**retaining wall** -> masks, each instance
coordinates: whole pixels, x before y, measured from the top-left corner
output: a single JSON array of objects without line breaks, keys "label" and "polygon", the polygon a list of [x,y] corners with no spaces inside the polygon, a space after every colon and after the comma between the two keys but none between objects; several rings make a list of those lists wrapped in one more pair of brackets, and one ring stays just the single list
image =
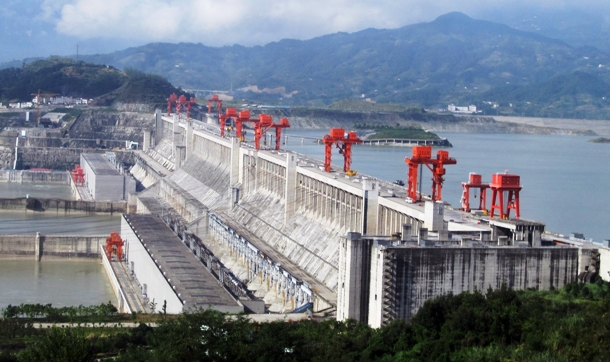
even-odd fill
[{"label": "retaining wall", "polygon": [[88,214],[107,213],[111,214],[118,213],[129,213],[127,201],[94,201],[72,200],[47,199],[37,198],[16,198],[14,199],[0,199],[0,210],[29,210],[37,212],[54,212],[58,213],[83,212]]},{"label": "retaining wall", "polygon": [[40,235],[38,239],[36,235],[0,235],[0,259],[25,258],[25,257],[38,260],[52,258],[68,258],[91,259],[99,259],[101,255],[100,251],[100,247],[105,244],[106,236],[49,235]]}]

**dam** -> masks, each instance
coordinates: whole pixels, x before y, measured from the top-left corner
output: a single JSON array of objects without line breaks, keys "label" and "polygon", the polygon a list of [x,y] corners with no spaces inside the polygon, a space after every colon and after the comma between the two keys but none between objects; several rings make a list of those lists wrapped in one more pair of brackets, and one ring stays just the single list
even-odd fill
[{"label": "dam", "polygon": [[[315,311],[336,310],[338,319],[354,318],[380,325],[396,317],[408,319],[427,299],[450,291],[456,293],[476,287],[498,287],[503,283],[515,289],[534,288],[540,289],[559,288],[580,278],[584,280],[607,266],[608,260],[596,247],[562,243],[545,233],[543,223],[523,219],[493,218],[475,213],[465,213],[435,201],[409,202],[404,187],[366,175],[354,175],[334,169],[326,173],[322,161],[292,152],[270,149],[259,149],[253,144],[230,135],[221,138],[217,124],[179,118],[177,114],[166,116],[156,112],[153,129],[145,131],[142,151],[137,152],[131,174],[148,189],[134,196],[137,213],[157,215],[209,269],[223,270],[225,288],[227,279],[241,292],[263,300],[268,311],[285,312],[310,304]],[[417,265],[419,279],[392,277],[391,269],[411,275],[405,265]],[[396,298],[402,289],[414,291],[423,288],[432,292],[412,293],[409,302]],[[372,264],[372,253],[378,254],[383,263]],[[428,257],[432,262],[412,262],[408,259]],[[466,279],[460,283],[447,282],[458,275]],[[368,299],[380,293],[390,299]],[[352,235],[353,242],[348,246],[345,242],[346,235]]]},{"label": "dam", "polygon": [[[325,161],[294,152],[266,147],[229,133],[221,137],[217,120],[211,118],[205,122],[156,113],[142,135],[142,150],[124,152],[124,157],[134,161],[130,172],[144,191],[120,195],[126,201],[90,200],[95,190],[81,191],[80,200],[10,199],[0,209],[25,210],[32,206],[57,213],[75,209],[93,213],[108,212],[126,213],[121,218],[122,251],[104,246],[105,234],[97,243],[71,249],[69,239],[64,240],[61,250],[102,259],[116,295],[119,310],[179,313],[193,307],[208,307],[228,312],[281,313],[309,309],[326,312],[340,319],[353,318],[378,327],[397,317],[408,320],[426,300],[440,294],[507,285],[516,289],[531,288],[540,289],[559,288],[576,280],[591,281],[597,274],[608,279],[608,249],[598,244],[571,240],[546,232],[544,223],[501,215],[494,218],[479,212],[466,213],[430,197],[414,200],[404,187],[372,176],[354,173],[332,167],[327,171]],[[43,235],[43,247],[36,249],[35,238],[30,236],[23,255],[27,258],[54,256],[51,235]],[[85,185],[110,187],[108,181],[90,179],[104,176],[102,171],[86,173]],[[10,171],[5,177],[9,182],[25,182],[40,176]],[[10,243],[20,238],[14,236],[5,240],[7,254],[19,250]],[[99,156],[110,160],[119,155],[109,152]],[[92,156],[72,156],[74,162],[85,160]]]}]

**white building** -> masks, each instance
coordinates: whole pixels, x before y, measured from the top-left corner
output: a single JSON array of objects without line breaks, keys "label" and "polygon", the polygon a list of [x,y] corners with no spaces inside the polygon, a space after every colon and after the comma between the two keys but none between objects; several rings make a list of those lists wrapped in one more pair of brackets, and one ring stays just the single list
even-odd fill
[{"label": "white building", "polygon": [[449,112],[458,113],[476,113],[477,109],[475,105],[463,106],[456,106],[453,104],[449,104],[447,108]]},{"label": "white building", "polygon": [[127,200],[129,193],[134,193],[136,189],[136,181],[129,175],[120,173],[115,167],[103,154],[95,153],[83,153],[81,156],[81,167],[85,174],[85,186],[90,195],[96,200],[114,201],[115,200]]}]

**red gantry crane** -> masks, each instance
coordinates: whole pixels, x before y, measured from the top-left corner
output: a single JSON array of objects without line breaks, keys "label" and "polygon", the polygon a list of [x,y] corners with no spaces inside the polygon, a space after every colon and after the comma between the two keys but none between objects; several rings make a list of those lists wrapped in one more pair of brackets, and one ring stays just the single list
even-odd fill
[{"label": "red gantry crane", "polygon": [[325,144],[325,159],[324,168],[326,172],[331,172],[331,158],[332,148],[334,144],[339,149],[339,153],[344,156],[344,164],[343,171],[351,175],[356,173],[350,169],[351,165],[351,145],[362,143],[362,140],[358,138],[356,132],[351,132],[345,133],[344,129],[340,128],[330,128],[330,134],[325,135],[322,140]]},{"label": "red gantry crane", "polygon": [[222,112],[222,99],[221,101],[218,95],[212,95],[212,98],[208,100],[207,104],[208,108],[208,113],[211,113],[212,109],[212,105],[213,103],[216,104],[219,118]]},{"label": "red gantry crane", "polygon": [[[492,175],[492,181],[490,185],[492,192],[492,201],[491,205],[490,218],[494,218],[494,210],[499,210],[501,219],[509,219],[510,209],[515,209],[516,217],[518,219],[520,218],[519,193],[522,188],[520,184],[520,175],[510,174],[506,173],[497,173]],[[505,192],[507,193],[506,204],[504,198],[504,197]],[[495,204],[497,200],[500,204]]]},{"label": "red gantry crane", "polygon": [[243,133],[243,123],[249,122],[251,123],[255,123],[259,121],[259,119],[254,118],[250,118],[250,113],[248,110],[244,110],[240,112],[239,112],[237,116],[234,120],[235,120],[236,135],[242,143],[244,141],[245,137]]},{"label": "red gantry crane", "polygon": [[168,103],[168,116],[170,116],[172,108],[175,107],[179,118],[181,110],[184,106],[187,110],[187,119],[190,119],[191,115],[191,111],[192,105],[196,104],[195,98],[191,97],[188,101],[185,95],[178,96],[175,94],[171,94],[169,98],[167,99]]},{"label": "red gantry crane", "polygon": [[432,173],[432,201],[437,201],[442,199],[442,185],[444,180],[445,170],[444,165],[456,164],[457,162],[454,158],[450,158],[448,151],[441,150],[437,151],[436,158],[432,158],[432,146],[414,146],[412,152],[412,157],[404,159],[408,166],[408,179],[407,198],[412,202],[416,202],[421,199],[421,195],[418,195],[417,190],[418,167],[425,164]]},{"label": "red gantry crane", "polygon": [[80,165],[76,165],[75,169],[71,172],[71,176],[76,186],[84,186],[85,180],[85,175],[83,170]]},{"label": "red gantry crane", "polygon": [[124,243],[120,236],[118,232],[111,232],[110,237],[106,238],[106,243],[105,248],[106,254],[109,260],[112,261],[112,254],[116,254],[119,262],[122,261],[123,255],[123,249]]},{"label": "red gantry crane", "polygon": [[224,114],[219,115],[219,118],[220,136],[224,138],[226,126],[226,121],[229,119],[236,119],[237,117],[237,113],[235,108],[227,108]]},{"label": "red gantry crane", "polygon": [[171,114],[171,112],[172,108],[176,106],[178,100],[178,96],[175,94],[171,94],[167,100],[168,102],[167,112],[168,112],[167,116],[169,117]]},{"label": "red gantry crane", "polygon": [[[487,211],[486,206],[486,189],[490,187],[488,183],[482,183],[482,176],[479,174],[470,172],[469,177],[469,182],[462,182],[463,191],[461,201],[462,210],[467,212],[471,212],[470,201],[470,189],[478,189],[480,192],[479,204],[478,209],[479,210]],[[474,196],[476,199],[476,192]]]},{"label": "red gantry crane", "polygon": [[275,137],[275,150],[280,150],[281,136],[282,129],[290,127],[289,120],[286,118],[282,118],[279,124],[274,124],[271,116],[264,114],[259,114],[259,121],[254,124],[255,128],[255,132],[254,136],[255,142],[255,148],[260,151],[260,140],[265,138],[265,133],[270,129],[274,127],[276,132]]}]

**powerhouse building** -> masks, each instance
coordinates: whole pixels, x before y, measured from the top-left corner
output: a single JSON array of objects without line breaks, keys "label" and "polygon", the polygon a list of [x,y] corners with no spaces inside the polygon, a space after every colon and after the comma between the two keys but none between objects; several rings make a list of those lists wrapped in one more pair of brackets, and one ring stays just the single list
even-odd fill
[{"label": "powerhouse building", "polygon": [[109,160],[105,155],[97,153],[82,153],[80,164],[85,176],[85,187],[94,200],[127,200],[129,194],[136,192],[136,182],[134,178],[126,173],[122,174]]},{"label": "powerhouse building", "polygon": [[542,290],[560,288],[573,281],[581,270],[598,270],[597,250],[572,247],[546,247],[527,245],[502,245],[472,241],[434,240],[423,233],[415,240],[395,238],[384,236],[368,236],[352,232],[341,240],[339,252],[339,278],[337,316],[338,320],[355,319],[377,328],[397,318],[409,321],[426,300],[449,293],[458,294],[465,291],[495,289],[505,285],[513,289],[523,289],[532,288]]}]

